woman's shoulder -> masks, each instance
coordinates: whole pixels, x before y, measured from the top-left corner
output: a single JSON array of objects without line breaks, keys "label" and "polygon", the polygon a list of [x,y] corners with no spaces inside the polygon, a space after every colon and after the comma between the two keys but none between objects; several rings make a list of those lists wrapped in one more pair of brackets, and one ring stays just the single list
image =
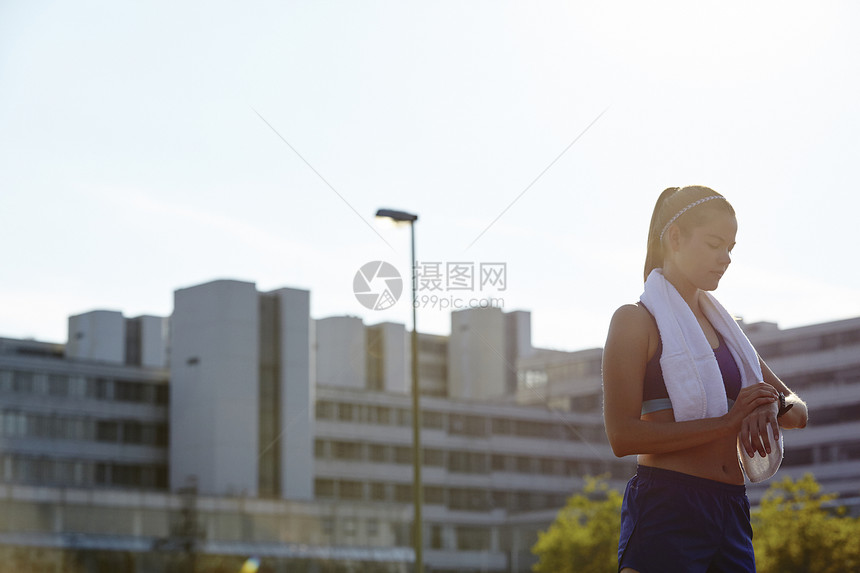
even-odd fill
[{"label": "woman's shoulder", "polygon": [[637,302],[621,305],[615,312],[612,319],[612,323],[620,323],[626,326],[637,327],[647,327],[653,323],[653,317],[643,304]]},{"label": "woman's shoulder", "polygon": [[610,334],[615,333],[626,339],[642,337],[649,338],[654,334],[657,334],[656,324],[653,317],[647,309],[640,303],[632,303],[630,304],[624,304],[615,311],[610,324]]}]

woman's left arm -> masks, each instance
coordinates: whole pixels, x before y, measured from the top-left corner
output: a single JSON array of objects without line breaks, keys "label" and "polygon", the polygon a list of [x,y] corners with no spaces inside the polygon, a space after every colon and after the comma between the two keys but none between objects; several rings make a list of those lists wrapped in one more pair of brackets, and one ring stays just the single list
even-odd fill
[{"label": "woman's left arm", "polygon": [[771,370],[763,360],[759,356],[759,360],[764,380],[778,391],[785,395],[787,405],[792,404],[791,409],[778,419],[779,426],[786,429],[794,429],[803,428],[807,425],[808,419],[808,410],[806,404],[783,383]]}]

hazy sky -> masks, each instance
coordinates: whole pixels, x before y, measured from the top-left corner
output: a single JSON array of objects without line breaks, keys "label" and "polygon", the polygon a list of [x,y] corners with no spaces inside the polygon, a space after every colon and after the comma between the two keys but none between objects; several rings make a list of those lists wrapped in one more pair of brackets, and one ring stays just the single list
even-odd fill
[{"label": "hazy sky", "polygon": [[[250,280],[262,291],[287,286],[311,289],[312,316],[359,315],[369,324],[387,320],[409,323],[408,290],[390,311],[368,311],[353,296],[353,276],[366,261],[387,260],[409,277],[409,229],[378,227],[372,216],[380,206],[415,212],[419,262],[504,263],[508,275],[503,308],[531,310],[534,344],[570,350],[602,345],[612,311],[640,294],[648,220],[658,194],[665,186],[707,184],[731,199],[739,218],[738,247],[717,295],[730,310],[750,320],[771,320],[787,327],[860,315],[857,166],[860,155],[860,8],[857,3],[525,2],[478,1],[402,2],[32,2],[0,1],[0,336],[66,341],[66,316],[97,308],[120,309],[128,316],[171,313],[174,290],[218,278]],[[450,313],[429,307],[419,309],[419,330],[448,333]],[[476,292],[441,292],[467,300],[487,295]],[[600,115],[590,129],[559,158],[559,154]]]}]

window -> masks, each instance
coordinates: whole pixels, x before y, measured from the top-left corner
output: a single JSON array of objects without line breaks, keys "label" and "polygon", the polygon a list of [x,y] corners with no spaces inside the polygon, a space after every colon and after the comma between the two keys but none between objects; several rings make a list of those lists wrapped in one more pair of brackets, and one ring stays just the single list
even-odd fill
[{"label": "window", "polygon": [[327,420],[334,419],[334,403],[327,401],[318,401],[316,404],[316,418],[322,420]]},{"label": "window", "polygon": [[379,523],[378,519],[374,518],[368,518],[366,522],[366,527],[367,535],[371,537],[378,535],[379,529]]},{"label": "window", "polygon": [[63,439],[71,436],[71,420],[54,415],[52,415],[47,420],[47,436],[56,439]]},{"label": "window", "polygon": [[339,484],[339,498],[347,500],[359,500],[363,499],[363,483],[359,481],[342,480]]},{"label": "window", "polygon": [[375,482],[370,484],[370,499],[377,501],[387,501],[387,491],[386,484],[382,483]]},{"label": "window", "polygon": [[0,392],[7,392],[11,390],[12,380],[12,372],[5,370],[0,370]]},{"label": "window", "polygon": [[119,426],[117,422],[111,421],[96,421],[96,441],[113,442],[118,441],[119,435]]},{"label": "window", "polygon": [[74,475],[74,462],[66,461],[56,461],[54,465],[54,473],[53,478],[56,483],[69,484],[74,483],[75,476]]},{"label": "window", "polygon": [[412,486],[410,485],[397,484],[395,487],[395,501],[401,503],[408,503],[413,501],[412,490]]},{"label": "window", "polygon": [[419,373],[422,379],[444,379],[447,374],[447,368],[445,363],[428,363],[419,361]]},{"label": "window", "polygon": [[369,457],[371,461],[381,463],[389,461],[389,451],[387,446],[376,444],[371,444],[368,446],[369,450]]},{"label": "window", "polygon": [[411,523],[395,522],[388,522],[394,539],[394,546],[406,546],[411,544],[413,537],[411,534]]},{"label": "window", "polygon": [[342,421],[352,422],[355,418],[355,409],[352,404],[338,403],[338,419]]},{"label": "window", "polygon": [[334,498],[334,480],[328,479],[321,479],[319,478],[315,480],[314,485],[315,496],[321,498]]},{"label": "window", "polygon": [[450,472],[471,473],[485,473],[488,471],[486,455],[474,452],[452,451],[448,453],[448,468]]},{"label": "window", "polygon": [[429,411],[421,412],[422,427],[430,429],[444,429],[444,418],[442,412]]},{"label": "window", "polygon": [[353,442],[332,441],[332,455],[334,459],[353,460],[362,460],[362,444]]},{"label": "window", "polygon": [[850,404],[848,405],[841,405],[821,408],[815,410],[814,416],[810,416],[812,425],[825,425],[851,421],[856,421],[860,420],[860,404]]},{"label": "window", "polygon": [[343,520],[343,528],[344,534],[350,536],[355,534],[357,530],[357,522],[356,518],[351,517]]},{"label": "window", "polygon": [[445,501],[444,488],[436,486],[425,486],[423,490],[424,494],[424,502],[427,504],[444,505]]},{"label": "window", "polygon": [[490,532],[489,528],[485,528],[472,526],[457,526],[456,530],[457,540],[457,549],[463,551],[486,551],[490,549]]},{"label": "window", "polygon": [[155,429],[155,437],[156,441],[155,445],[162,446],[168,446],[168,439],[169,432],[167,424],[156,424]]},{"label": "window", "polygon": [[108,464],[103,463],[95,463],[95,483],[101,485],[108,485],[110,482],[110,469]]},{"label": "window", "polygon": [[159,384],[155,388],[154,400],[157,405],[166,405],[169,399],[169,395],[168,386]]},{"label": "window", "polygon": [[445,451],[438,449],[423,449],[423,465],[428,466],[434,466],[445,467]]},{"label": "window", "polygon": [[144,443],[143,436],[143,425],[136,422],[125,422],[123,425],[123,434],[122,438],[123,443],[132,444],[140,444]]},{"label": "window", "polygon": [[145,384],[137,382],[120,381],[116,381],[114,385],[114,396],[117,401],[121,401],[139,403],[145,402],[146,400]]},{"label": "window", "polygon": [[856,460],[860,459],[860,442],[856,442],[850,443],[843,444],[837,448],[839,459],[844,460]]},{"label": "window", "polygon": [[562,461],[550,458],[542,458],[540,461],[540,473],[547,475],[563,475],[564,471]]},{"label": "window", "polygon": [[315,458],[326,458],[326,441],[318,439],[316,439],[314,443],[314,454]]},{"label": "window", "polygon": [[448,433],[456,435],[462,435],[480,437],[486,435],[486,419],[482,417],[469,415],[455,414],[449,414]]},{"label": "window", "polygon": [[535,509],[532,502],[532,498],[530,492],[526,491],[516,491],[513,496],[511,505],[511,509],[515,511],[523,511]]},{"label": "window", "polygon": [[492,503],[493,508],[504,509],[508,509],[508,491],[493,491],[491,495]]},{"label": "window", "polygon": [[376,406],[376,423],[382,425],[387,425],[391,424],[391,412],[390,408],[382,406]]},{"label": "window", "polygon": [[69,381],[68,376],[56,374],[52,374],[48,376],[48,395],[57,396],[61,397],[68,396],[69,392]]},{"label": "window", "polygon": [[498,418],[494,418],[492,421],[492,433],[499,435],[506,435],[510,434],[511,430],[511,421],[507,419]]},{"label": "window", "polygon": [[322,532],[324,535],[331,536],[334,532],[334,519],[329,517],[323,517],[320,523]]},{"label": "window", "polygon": [[25,414],[27,421],[27,435],[38,437],[47,437],[48,433],[48,419],[44,416],[36,414]]},{"label": "window", "polygon": [[22,436],[26,435],[27,423],[26,415],[21,412],[7,411],[4,416],[4,435],[8,437],[18,436]]},{"label": "window", "polygon": [[32,372],[14,371],[12,379],[12,391],[20,393],[32,393],[34,390],[34,375]]},{"label": "window", "polygon": [[541,370],[522,370],[517,372],[518,384],[520,388],[528,389],[541,388],[547,385],[548,379],[547,371]]},{"label": "window", "polygon": [[401,426],[411,426],[412,420],[411,411],[407,409],[401,408],[397,408],[397,424]]},{"label": "window", "polygon": [[443,543],[442,526],[438,525],[431,525],[431,532],[430,547],[433,549],[443,549]]},{"label": "window", "polygon": [[92,398],[102,400],[106,400],[112,398],[112,386],[111,381],[103,378],[95,378],[97,379],[87,378],[87,390],[86,394],[88,398]]},{"label": "window", "polygon": [[451,488],[448,493],[448,507],[455,510],[478,511],[484,511],[488,509],[490,504],[489,495],[487,490],[464,488]]},{"label": "window", "polygon": [[783,466],[810,465],[814,462],[814,457],[813,448],[809,447],[805,448],[790,448],[786,449],[784,458],[782,464]]},{"label": "window", "polygon": [[507,467],[507,460],[506,456],[493,454],[491,458],[491,466],[493,471],[505,471]]},{"label": "window", "polygon": [[130,487],[138,487],[142,485],[142,470],[141,466],[116,464],[112,466],[111,479],[111,484],[116,485]]},{"label": "window", "polygon": [[372,408],[367,406],[363,404],[359,404],[354,406],[355,410],[355,421],[358,421],[362,423],[373,423],[373,418],[374,412]]},{"label": "window", "polygon": [[560,431],[560,426],[545,422],[530,421],[524,420],[519,420],[515,422],[514,434],[522,437],[543,438],[559,438],[564,434]]},{"label": "window", "polygon": [[601,406],[601,396],[598,394],[593,394],[576,397],[571,400],[571,409],[576,412],[584,412],[599,411]]},{"label": "window", "polygon": [[395,456],[395,463],[404,464],[410,464],[413,462],[412,451],[412,447],[402,446],[397,446],[394,448]]},{"label": "window", "polygon": [[519,473],[533,473],[532,458],[527,457],[523,456],[518,456],[515,458],[516,462],[516,471]]}]

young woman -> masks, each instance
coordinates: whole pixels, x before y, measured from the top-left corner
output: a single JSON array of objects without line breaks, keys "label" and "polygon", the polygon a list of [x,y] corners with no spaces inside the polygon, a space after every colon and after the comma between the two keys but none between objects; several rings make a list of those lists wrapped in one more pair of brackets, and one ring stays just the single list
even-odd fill
[{"label": "young woman", "polygon": [[[745,492],[742,450],[754,458],[780,454],[779,428],[803,428],[807,421],[807,408],[760,359],[735,324],[717,323],[714,305],[722,309],[708,292],[716,289],[731,260],[737,228],[734,210],[723,196],[704,186],[665,189],[656,203],[650,225],[645,270],[647,302],[622,306],[613,315],[603,356],[604,414],[608,439],[616,456],[638,455],[638,469],[625,490],[619,548],[619,571],[636,573],[697,572],[706,573],[755,571],[748,501]],[[687,349],[706,342],[714,350],[696,358]],[[675,306],[655,312],[661,299],[652,293],[660,291]],[[748,348],[746,355],[754,365],[741,365],[745,344]],[[726,397],[708,401],[699,394]],[[664,346],[672,346],[672,356],[664,356]],[[673,330],[676,322],[687,330]]]}]

